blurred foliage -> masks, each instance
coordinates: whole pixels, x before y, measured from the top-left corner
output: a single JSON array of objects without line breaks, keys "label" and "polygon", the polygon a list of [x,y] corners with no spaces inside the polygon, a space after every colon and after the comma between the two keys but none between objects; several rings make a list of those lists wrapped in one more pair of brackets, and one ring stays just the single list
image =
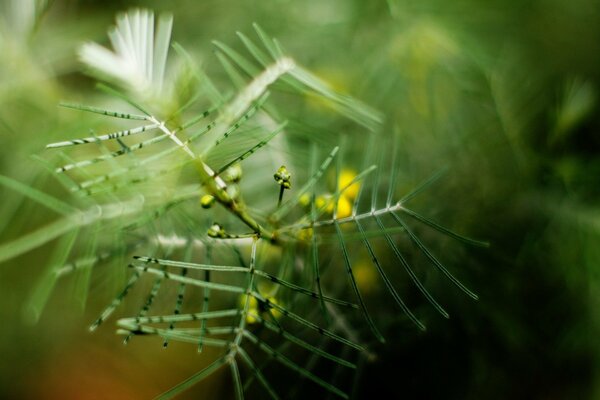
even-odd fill
[{"label": "blurred foliage", "polygon": [[[466,301],[436,275],[427,276],[428,284],[453,314],[448,322],[426,307],[419,309],[430,329],[422,334],[391,313],[383,318],[388,341],[364,369],[356,384],[358,398],[371,398],[375,388],[407,398],[458,398],[479,399],[530,398],[547,399],[598,398],[600,391],[600,205],[598,201],[600,184],[600,5],[595,0],[477,0],[301,1],[121,1],[57,0],[50,3],[36,24],[17,18],[10,7],[19,2],[3,2],[0,31],[0,173],[60,194],[60,189],[36,173],[29,155],[40,154],[43,144],[90,126],[90,121],[55,106],[61,100],[93,99],[97,94],[75,58],[75,46],[86,40],[102,41],[115,12],[137,5],[174,12],[174,36],[218,81],[227,79],[212,52],[211,39],[233,44],[235,30],[248,31],[255,20],[281,42],[297,59],[337,87],[385,113],[384,131],[398,134],[401,171],[397,184],[404,193],[440,167],[448,167],[449,173],[417,201],[418,207],[455,230],[489,240],[493,246],[487,250],[450,245],[447,239],[425,230],[437,243],[434,247],[480,295],[479,303]],[[89,311],[76,312],[68,289],[55,295],[38,325],[25,325],[20,313],[50,248],[0,266],[0,315],[6,323],[0,342],[0,396],[6,398],[149,398],[198,369],[198,358],[174,347],[169,358],[160,347],[134,343],[125,349],[115,346],[119,340],[108,330],[90,337],[83,331],[107,297],[90,300]],[[35,205],[21,202],[16,195],[0,187],[0,243],[17,236],[28,226],[40,224],[49,217]],[[298,123],[328,126],[328,108],[308,100],[302,104],[290,102]],[[205,398],[219,398],[228,392],[217,375]],[[373,305],[389,302],[387,292],[367,291]],[[353,129],[337,122],[328,129],[338,133]],[[359,156],[365,149],[358,140],[352,151]]]}]

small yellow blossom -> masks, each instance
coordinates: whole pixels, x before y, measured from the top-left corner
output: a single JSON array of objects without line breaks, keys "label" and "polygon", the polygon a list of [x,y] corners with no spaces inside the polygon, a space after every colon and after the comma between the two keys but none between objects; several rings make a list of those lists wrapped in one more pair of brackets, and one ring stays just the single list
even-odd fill
[{"label": "small yellow blossom", "polygon": [[326,213],[331,214],[333,213],[334,209],[334,202],[331,196],[329,196],[326,201],[326,207],[325,209]]},{"label": "small yellow blossom", "polygon": [[325,196],[319,195],[321,196],[317,196],[315,200],[315,206],[317,210],[321,210],[323,208],[327,205],[328,205],[328,199],[325,198]]},{"label": "small yellow blossom", "polygon": [[336,217],[339,218],[343,218],[348,217],[353,214],[352,213],[353,204],[352,203],[346,196],[342,195],[341,195],[338,200],[337,207],[337,213]]},{"label": "small yellow blossom", "polygon": [[[254,296],[248,296],[248,307],[246,317],[246,323],[250,324],[254,324],[258,322],[257,316],[266,320],[270,320],[269,312],[275,319],[279,319],[282,315],[279,310],[271,306],[271,304],[278,304],[277,300],[271,296],[265,297],[269,304],[265,303],[260,303]],[[242,309],[245,307],[247,295],[243,294],[239,296],[239,305]]]},{"label": "small yellow blossom", "polygon": [[[343,190],[346,186],[350,184],[355,177],[358,176],[356,172],[350,169],[343,169],[340,174],[338,182],[338,189],[339,191]],[[343,194],[351,200],[355,199],[360,189],[360,182],[356,182],[344,190]]]},{"label": "small yellow blossom", "polygon": [[248,307],[246,317],[246,322],[249,324],[253,324],[257,322],[257,318],[254,316],[260,314],[258,310],[258,302],[255,298],[251,296],[247,296],[243,294],[239,296],[239,306],[243,309],[246,303],[246,298],[248,302]]},{"label": "small yellow blossom", "polygon": [[369,262],[363,260],[360,261],[352,268],[354,277],[356,281],[362,292],[367,293],[373,292],[377,287],[377,272],[375,266]]},{"label": "small yellow blossom", "polygon": [[[337,201],[337,218],[344,218],[350,216],[352,213],[353,203],[352,201],[353,199],[341,194]],[[326,195],[322,196],[318,196],[315,201],[315,204],[317,211],[324,212],[327,214],[333,214],[334,210],[335,204],[334,196],[330,195]]]},{"label": "small yellow blossom", "polygon": [[[273,318],[278,319],[282,316],[282,313],[277,309],[271,306],[272,307],[268,310],[263,311],[264,313],[268,313],[269,311]],[[270,296],[266,298],[269,302],[271,304],[279,305],[279,304],[275,298],[271,296]]]},{"label": "small yellow blossom", "polygon": [[308,193],[304,193],[299,199],[299,203],[301,207],[308,208],[310,205],[310,196]]},{"label": "small yellow blossom", "polygon": [[301,229],[297,234],[297,239],[303,241],[308,241],[312,239],[313,233],[313,229],[311,228],[303,228],[305,229]]}]

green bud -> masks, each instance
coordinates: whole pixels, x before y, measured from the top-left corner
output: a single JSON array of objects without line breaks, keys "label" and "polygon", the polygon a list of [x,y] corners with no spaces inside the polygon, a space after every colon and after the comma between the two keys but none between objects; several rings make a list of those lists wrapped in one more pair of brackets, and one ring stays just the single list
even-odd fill
[{"label": "green bud", "polygon": [[202,207],[203,208],[207,209],[212,207],[215,202],[215,197],[209,194],[204,194],[200,199],[200,203]]},{"label": "green bud", "polygon": [[231,182],[236,183],[240,181],[242,177],[242,169],[240,164],[236,163],[225,170],[223,174],[222,173],[222,178],[227,182]]},{"label": "green bud", "polygon": [[274,178],[277,183],[281,186],[286,189],[290,189],[291,187],[291,175],[288,171],[286,167],[287,166],[282,165],[277,171],[274,175]]},{"label": "green bud", "polygon": [[207,233],[209,237],[214,238],[223,238],[227,236],[226,232],[225,231],[222,227],[222,226],[217,223],[213,223],[213,225],[208,229]]}]

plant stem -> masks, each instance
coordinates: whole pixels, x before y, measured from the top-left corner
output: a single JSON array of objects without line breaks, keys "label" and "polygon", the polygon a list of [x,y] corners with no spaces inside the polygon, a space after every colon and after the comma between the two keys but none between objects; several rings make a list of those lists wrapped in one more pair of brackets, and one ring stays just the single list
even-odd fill
[{"label": "plant stem", "polygon": [[285,189],[283,185],[281,185],[280,188],[278,203],[277,208],[279,208],[282,202],[282,200],[284,192]]}]

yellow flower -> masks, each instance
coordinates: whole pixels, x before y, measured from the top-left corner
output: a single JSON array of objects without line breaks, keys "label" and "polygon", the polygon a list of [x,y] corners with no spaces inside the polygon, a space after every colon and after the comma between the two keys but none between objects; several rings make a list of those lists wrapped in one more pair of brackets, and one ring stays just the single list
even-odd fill
[{"label": "yellow flower", "polygon": [[[352,214],[353,202],[352,203],[353,198],[351,198],[343,194],[341,194],[337,201],[337,218],[344,218],[349,216]],[[315,201],[315,205],[318,211],[323,211],[327,214],[333,214],[335,205],[334,196],[330,195],[326,195],[324,196],[318,196]]]},{"label": "yellow flower", "polygon": [[249,296],[248,297],[244,294],[239,296],[239,306],[243,309],[246,304],[246,298],[248,302],[248,307],[246,317],[246,323],[250,324],[254,324],[258,321],[255,315],[259,315],[258,306],[258,302],[255,297]]},{"label": "yellow flower", "polygon": [[317,210],[318,211],[322,209],[327,206],[328,208],[329,206],[329,198],[328,200],[325,196],[319,195],[321,196],[317,196],[315,200],[315,206]]},{"label": "yellow flower", "polygon": [[306,228],[299,230],[297,234],[297,239],[303,241],[308,241],[312,239],[313,233],[313,229],[311,228]]},{"label": "yellow flower", "polygon": [[[282,316],[281,312],[277,309],[271,306],[268,310],[264,310],[263,313],[268,314],[269,310],[273,318],[278,319]],[[266,298],[270,304],[272,304],[279,305],[279,304],[275,298],[271,296],[270,296]],[[269,318],[266,316],[265,314],[265,318]]]},{"label": "yellow flower", "polygon": [[338,218],[342,218],[349,217],[352,213],[353,204],[352,203],[346,196],[342,195],[341,195],[338,200],[337,207],[337,213],[336,217]]},{"label": "yellow flower", "polygon": [[[278,304],[277,300],[271,296],[266,297],[268,303],[260,303],[254,296],[248,296],[248,307],[246,317],[246,323],[250,324],[254,324],[258,322],[258,318],[255,316],[258,316],[263,319],[268,320],[270,319],[269,312],[274,318],[279,319],[282,315],[280,311],[272,306],[271,304]],[[247,295],[243,294],[239,296],[239,305],[242,309],[245,307]]]},{"label": "yellow flower", "polygon": [[307,208],[310,206],[310,196],[308,193],[304,193],[299,199],[299,203],[302,207]]},{"label": "yellow flower", "polygon": [[363,260],[360,261],[352,268],[354,277],[356,281],[362,292],[367,293],[373,292],[377,287],[377,275],[376,267],[369,262]]},{"label": "yellow flower", "polygon": [[[352,182],[353,179],[357,176],[356,172],[350,169],[342,169],[339,177],[338,184],[338,190],[340,191],[344,189],[348,185]],[[358,194],[360,187],[360,183],[356,182],[344,190],[343,194],[351,200],[354,200]]]}]

